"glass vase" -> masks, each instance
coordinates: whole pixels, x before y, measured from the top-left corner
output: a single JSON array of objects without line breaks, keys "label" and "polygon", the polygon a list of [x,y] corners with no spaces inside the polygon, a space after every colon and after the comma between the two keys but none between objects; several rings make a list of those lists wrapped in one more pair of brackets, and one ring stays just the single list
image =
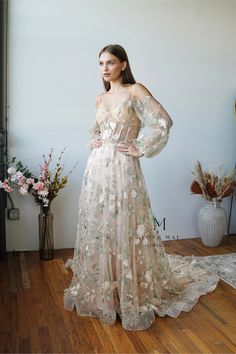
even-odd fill
[{"label": "glass vase", "polygon": [[50,260],[54,258],[54,253],[53,232],[53,214],[50,209],[50,207],[40,207],[40,214],[38,215],[39,227],[39,256],[41,260]]}]

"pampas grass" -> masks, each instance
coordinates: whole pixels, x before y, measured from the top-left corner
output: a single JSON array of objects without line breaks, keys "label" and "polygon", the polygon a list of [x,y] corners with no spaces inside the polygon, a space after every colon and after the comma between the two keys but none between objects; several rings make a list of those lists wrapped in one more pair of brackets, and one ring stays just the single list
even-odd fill
[{"label": "pampas grass", "polygon": [[203,198],[209,201],[220,201],[224,198],[232,194],[236,185],[235,177],[236,175],[236,168],[230,170],[225,176],[223,168],[221,164],[216,165],[207,171],[204,172],[201,164],[198,160],[195,165],[195,170],[191,172],[195,177],[190,187],[191,194],[198,194],[203,196]]}]

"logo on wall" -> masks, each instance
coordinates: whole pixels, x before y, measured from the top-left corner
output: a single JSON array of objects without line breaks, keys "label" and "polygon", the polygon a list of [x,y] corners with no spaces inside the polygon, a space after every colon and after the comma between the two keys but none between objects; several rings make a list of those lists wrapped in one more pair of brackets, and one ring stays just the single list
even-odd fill
[{"label": "logo on wall", "polygon": [[[161,226],[162,226],[162,230],[165,231],[166,231],[166,218],[163,218],[161,222],[157,222],[159,221],[154,217],[154,229],[160,231]],[[161,234],[162,237],[160,238],[163,240],[178,240],[179,238],[179,236],[178,235],[174,235],[166,234],[165,232],[165,235]]]}]

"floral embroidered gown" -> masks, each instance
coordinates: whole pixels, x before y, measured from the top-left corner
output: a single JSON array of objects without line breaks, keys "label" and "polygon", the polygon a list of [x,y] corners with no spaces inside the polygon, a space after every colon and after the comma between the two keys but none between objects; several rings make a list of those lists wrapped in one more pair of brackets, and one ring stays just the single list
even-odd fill
[{"label": "floral embroidered gown", "polygon": [[[214,290],[219,279],[217,275],[200,267],[193,257],[171,256],[166,254],[158,232],[154,227],[154,219],[141,168],[139,159],[115,150],[116,144],[121,141],[131,142],[148,158],[155,156],[164,148],[168,140],[170,128],[173,122],[163,107],[152,95],[139,98],[131,97],[115,103],[110,109],[101,102],[97,106],[94,126],[90,129],[91,142],[99,137],[102,139],[102,146],[91,151],[84,174],[79,201],[79,219],[77,229],[77,237],[73,259],[67,261],[66,265],[71,267],[73,274],[72,282],[64,293],[64,305],[66,310],[71,310],[75,307],[79,316],[89,316],[98,317],[104,324],[111,325],[115,323],[118,312],[124,328],[128,330],[142,330],[151,326],[155,319],[155,314],[161,317],[167,315],[175,318],[183,311],[190,311],[201,295]],[[142,130],[146,126],[152,131],[145,135]]]}]

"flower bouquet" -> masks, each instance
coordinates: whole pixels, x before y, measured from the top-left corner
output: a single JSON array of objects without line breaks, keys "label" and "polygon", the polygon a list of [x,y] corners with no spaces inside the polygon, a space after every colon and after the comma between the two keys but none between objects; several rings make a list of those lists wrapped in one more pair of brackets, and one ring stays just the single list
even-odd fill
[{"label": "flower bouquet", "polygon": [[45,154],[43,157],[44,161],[43,165],[40,165],[40,173],[39,177],[35,177],[32,172],[29,171],[27,167],[23,165],[21,161],[16,162],[15,156],[8,165],[11,164],[7,171],[9,177],[2,182],[0,182],[0,188],[2,188],[7,192],[11,192],[14,188],[18,188],[21,195],[25,195],[31,193],[34,197],[36,203],[46,210],[50,208],[51,203],[58,194],[60,189],[64,188],[67,183],[69,175],[70,175],[77,164],[76,164],[66,176],[62,176],[63,167],[61,166],[61,162],[65,149],[60,153],[56,166],[54,170],[50,171],[49,168],[52,158],[53,149],[52,148],[46,160]]},{"label": "flower bouquet", "polygon": [[62,157],[65,151],[65,147],[60,154],[55,168],[50,171],[50,165],[52,161],[53,148],[50,151],[47,158],[43,155],[44,160],[42,165],[40,165],[40,173],[38,177],[35,177],[21,161],[16,162],[15,156],[8,165],[8,176],[2,183],[0,180],[0,188],[3,188],[6,192],[10,193],[14,188],[18,189],[20,194],[23,195],[31,194],[34,198],[35,202],[40,206],[39,225],[40,259],[53,259],[53,215],[50,208],[52,202],[58,194],[60,190],[64,188],[67,184],[69,175],[72,173],[73,169],[77,166],[78,162],[72,168],[67,175],[62,176],[63,168],[61,164]]}]

